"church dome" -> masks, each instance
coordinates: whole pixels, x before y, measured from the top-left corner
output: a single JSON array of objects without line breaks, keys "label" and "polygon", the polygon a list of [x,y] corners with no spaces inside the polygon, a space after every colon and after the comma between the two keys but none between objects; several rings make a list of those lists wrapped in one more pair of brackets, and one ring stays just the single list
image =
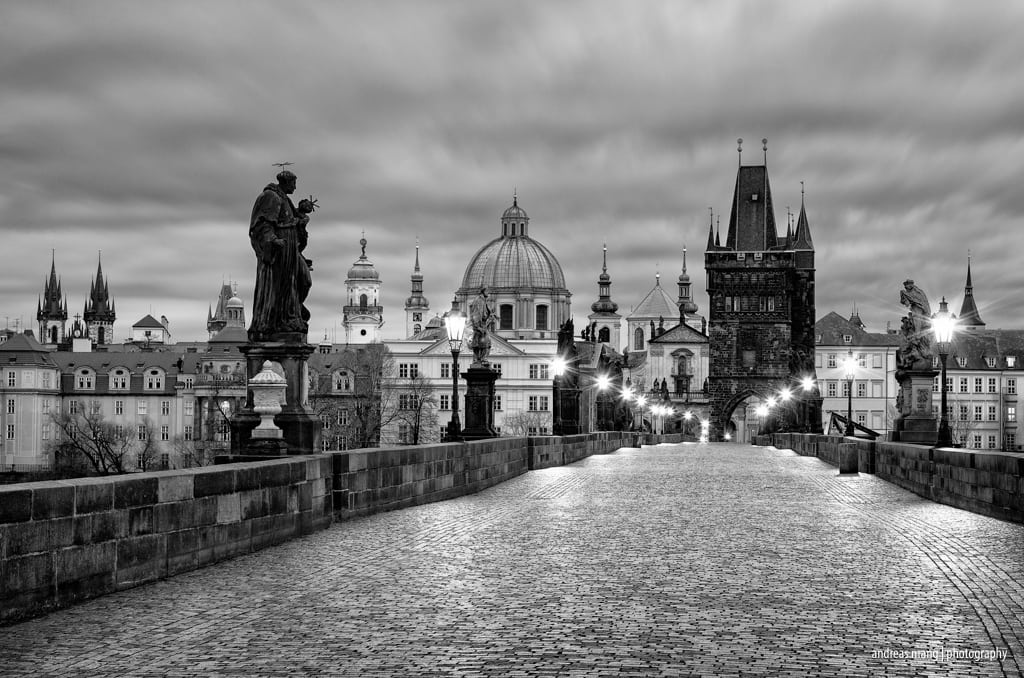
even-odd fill
[{"label": "church dome", "polygon": [[513,195],[513,204],[503,212],[501,219],[502,234],[484,246],[474,255],[466,269],[461,288],[464,293],[476,293],[481,287],[490,290],[506,289],[512,291],[525,290],[566,292],[564,275],[561,267],[554,255],[543,245],[528,235],[529,218],[524,209],[519,206],[517,196]]},{"label": "church dome", "polygon": [[462,283],[463,290],[474,291],[484,287],[490,290],[505,289],[565,290],[565,278],[561,267],[554,255],[542,244],[526,236],[497,238],[480,249],[469,262]]},{"label": "church dome", "polygon": [[228,308],[243,308],[244,305],[241,299],[237,296],[233,296],[227,301],[226,306]]},{"label": "church dome", "polygon": [[349,280],[357,280],[361,279],[372,280],[379,280],[379,273],[376,271],[372,262],[368,260],[365,252],[367,240],[363,238],[359,241],[362,248],[362,254],[349,270],[347,276]]}]

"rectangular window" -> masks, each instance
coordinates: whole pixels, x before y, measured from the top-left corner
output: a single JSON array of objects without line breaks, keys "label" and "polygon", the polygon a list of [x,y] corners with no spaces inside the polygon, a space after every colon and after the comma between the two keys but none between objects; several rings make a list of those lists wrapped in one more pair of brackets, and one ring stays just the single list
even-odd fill
[{"label": "rectangular window", "polygon": [[862,353],[857,355],[857,363],[858,367],[863,368],[867,368],[867,359],[866,354]]},{"label": "rectangular window", "polygon": [[983,392],[982,387],[982,378],[976,377],[974,380],[974,392],[979,393]]},{"label": "rectangular window", "polygon": [[866,413],[862,412],[858,412],[854,414],[856,420],[859,425],[866,426],[867,421],[867,417]]},{"label": "rectangular window", "polygon": [[997,393],[997,381],[995,377],[990,377],[987,381],[987,387],[989,393]]},{"label": "rectangular window", "polygon": [[137,431],[137,436],[139,441],[146,441],[147,437],[146,425],[139,425]]},{"label": "rectangular window", "polygon": [[548,411],[549,407],[549,396],[540,396],[539,403],[539,409],[542,411]]},{"label": "rectangular window", "polygon": [[1017,390],[1016,379],[1014,378],[1008,378],[1006,383],[1007,389],[1007,394],[1016,394]]},{"label": "rectangular window", "polygon": [[1016,443],[1016,432],[1008,432],[1005,434],[1006,444],[1005,450],[1010,451],[1015,451],[1017,446]]},{"label": "rectangular window", "polygon": [[416,378],[418,375],[418,364],[414,363],[399,363],[399,378]]},{"label": "rectangular window", "polygon": [[170,460],[169,453],[161,453],[161,467],[166,470],[170,468]]},{"label": "rectangular window", "polygon": [[833,398],[837,397],[837,387],[836,382],[832,381],[826,382],[826,391],[827,397]]},{"label": "rectangular window", "polygon": [[169,426],[165,425],[161,425],[161,441],[165,441],[169,440]]},{"label": "rectangular window", "polygon": [[535,329],[540,330],[548,330],[548,306],[537,306],[535,309]]},{"label": "rectangular window", "polygon": [[184,416],[190,417],[194,415],[194,401],[190,399],[186,399],[183,404],[184,412]]},{"label": "rectangular window", "polygon": [[974,408],[974,421],[983,421],[983,410],[981,405],[975,405]]},{"label": "rectangular window", "polygon": [[973,437],[973,443],[972,447],[976,449],[980,449],[982,445],[982,436],[979,434],[975,434]]},{"label": "rectangular window", "polygon": [[856,394],[858,398],[863,398],[867,396],[867,389],[866,391],[867,384],[864,382],[857,382],[856,387],[857,394]]},{"label": "rectangular window", "polygon": [[185,441],[191,441],[193,438],[193,426],[187,424],[184,428],[184,432],[183,436]]},{"label": "rectangular window", "polygon": [[47,423],[42,425],[41,440],[49,440],[50,437],[51,425]]},{"label": "rectangular window", "polygon": [[349,422],[349,413],[347,409],[343,409],[338,411],[338,422],[339,426],[347,426]]},{"label": "rectangular window", "polygon": [[161,390],[163,387],[163,379],[162,375],[159,371],[153,370],[146,375],[146,390]]},{"label": "rectangular window", "polygon": [[400,423],[398,432],[399,438],[399,442],[403,444],[407,444],[411,442],[412,437],[411,434],[411,430],[409,425],[405,423]]},{"label": "rectangular window", "polygon": [[46,398],[42,400],[42,414],[49,414],[51,410],[52,404],[50,398]]},{"label": "rectangular window", "polygon": [[47,371],[42,373],[42,387],[47,389],[51,387],[51,373]]},{"label": "rectangular window", "polygon": [[441,394],[439,397],[439,410],[450,410],[450,394]]},{"label": "rectangular window", "polygon": [[118,423],[115,427],[115,438],[118,440],[123,440],[125,436],[125,430],[124,425]]},{"label": "rectangular window", "polygon": [[959,405],[959,419],[962,421],[968,421],[970,417],[970,411],[968,405]]},{"label": "rectangular window", "polygon": [[78,415],[78,401],[72,400],[69,403],[69,414],[74,415]]},{"label": "rectangular window", "polygon": [[827,354],[827,367],[832,368],[837,368],[837,354]]},{"label": "rectangular window", "polygon": [[90,414],[99,414],[102,410],[102,406],[100,400],[94,400],[90,402]]},{"label": "rectangular window", "polygon": [[997,439],[996,435],[989,435],[987,439],[989,449],[995,449],[997,446]]},{"label": "rectangular window", "polygon": [[845,380],[841,382],[842,386],[841,392],[841,396],[845,398],[849,397],[850,391],[850,382]]},{"label": "rectangular window", "polygon": [[939,392],[939,377],[935,377],[933,380],[932,390],[935,394]]},{"label": "rectangular window", "polygon": [[502,375],[502,364],[498,362],[491,362],[491,369],[497,373],[499,377]]},{"label": "rectangular window", "polygon": [[499,394],[494,394],[494,409],[498,411],[502,410],[502,396]]},{"label": "rectangular window", "polygon": [[17,375],[16,371],[10,370],[7,375],[8,379],[7,378],[8,387],[15,387],[17,383],[16,376]]},{"label": "rectangular window", "polygon": [[882,368],[882,354],[878,353],[874,353],[876,354],[872,354],[872,368]]},{"label": "rectangular window", "polygon": [[148,409],[146,400],[139,400],[137,403],[137,415],[146,415]]},{"label": "rectangular window", "polygon": [[1016,361],[1015,356],[1007,356],[1006,359],[1006,365],[1008,368],[1012,368],[1016,366],[1015,365]]},{"label": "rectangular window", "polygon": [[7,414],[15,414],[15,399],[7,399]]},{"label": "rectangular window", "polygon": [[170,413],[170,401],[164,399],[161,403],[161,416],[168,416]]},{"label": "rectangular window", "polygon": [[184,384],[186,389],[192,389],[194,386],[194,378],[190,376],[184,378]]},{"label": "rectangular window", "polygon": [[538,396],[529,396],[528,401],[528,411],[538,411]]},{"label": "rectangular window", "polygon": [[7,433],[7,440],[15,440],[15,424],[8,424],[6,429]]},{"label": "rectangular window", "polygon": [[987,413],[988,421],[997,421],[997,410],[995,405],[990,405],[987,409]]},{"label": "rectangular window", "polygon": [[124,411],[124,400],[115,400],[114,405],[114,415],[123,415]]},{"label": "rectangular window", "polygon": [[452,365],[446,362],[441,363],[440,377],[446,379],[451,378],[451,369]]},{"label": "rectangular window", "polygon": [[1016,422],[1016,405],[1008,405],[1006,409],[1006,422]]},{"label": "rectangular window", "polygon": [[529,365],[529,379],[541,379],[545,380],[549,379],[549,366],[545,363],[539,364],[535,363]]},{"label": "rectangular window", "polygon": [[513,306],[510,304],[504,304],[499,307],[499,328],[503,330],[509,330],[513,329]]},{"label": "rectangular window", "polygon": [[951,377],[947,377],[946,380],[946,391],[949,392],[953,392],[953,378]]},{"label": "rectangular window", "polygon": [[968,379],[965,377],[961,377],[959,380],[959,392],[964,393],[969,392],[968,383]]},{"label": "rectangular window", "polygon": [[883,391],[883,382],[875,380],[871,382],[872,397],[877,398],[881,398]]},{"label": "rectangular window", "polygon": [[399,399],[399,410],[417,410],[419,403],[418,396],[414,394],[400,394]]}]

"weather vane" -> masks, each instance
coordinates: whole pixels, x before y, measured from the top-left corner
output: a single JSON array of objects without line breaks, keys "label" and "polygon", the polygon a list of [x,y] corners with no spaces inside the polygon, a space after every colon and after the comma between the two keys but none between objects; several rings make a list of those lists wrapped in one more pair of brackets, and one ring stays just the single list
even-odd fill
[{"label": "weather vane", "polygon": [[284,168],[292,165],[295,163],[289,162],[283,162],[281,163],[273,163],[272,166],[278,167],[283,169]]}]

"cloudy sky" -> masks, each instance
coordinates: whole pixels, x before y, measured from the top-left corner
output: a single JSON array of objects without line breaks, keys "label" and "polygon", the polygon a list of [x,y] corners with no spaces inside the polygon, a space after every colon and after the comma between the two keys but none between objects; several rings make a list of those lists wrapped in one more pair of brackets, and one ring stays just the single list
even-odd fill
[{"label": "cloudy sky", "polygon": [[72,314],[81,311],[100,252],[118,312],[118,340],[146,313],[168,316],[176,340],[204,339],[206,312],[223,280],[236,280],[249,307],[256,263],[246,235],[252,202],[275,172],[272,163],[290,161],[299,177],[298,195],[318,197],[307,253],[315,262],[310,339],[343,334],[340,324],[344,282],[362,234],[383,281],[387,339],[401,336],[417,237],[427,296],[434,310],[447,308],[472,253],[499,234],[499,217],[516,191],[531,220],[531,235],[555,253],[565,270],[578,326],[596,297],[602,242],[607,242],[613,297],[625,313],[653,286],[657,272],[673,297],[684,245],[699,311],[707,310],[703,256],[711,207],[727,221],[737,165],[736,138],[745,138],[744,163],[761,163],[760,138],[768,137],[768,164],[778,223],[785,228],[787,206],[798,212],[802,180],[817,256],[817,315],[858,307],[870,330],[898,324],[900,282],[912,276],[934,301],[947,294],[958,311],[970,250],[976,298],[988,327],[1024,327],[1021,218],[1024,213],[1024,2],[946,2],[634,2],[378,2],[45,2],[8,0],[0,9],[0,323],[32,327],[53,250]]}]

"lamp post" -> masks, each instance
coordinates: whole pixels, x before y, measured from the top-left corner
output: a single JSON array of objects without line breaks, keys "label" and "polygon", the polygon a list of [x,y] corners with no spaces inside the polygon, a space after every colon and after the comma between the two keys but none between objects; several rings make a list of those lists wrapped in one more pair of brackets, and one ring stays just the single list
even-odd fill
[{"label": "lamp post", "polygon": [[848,356],[844,361],[845,375],[848,387],[848,402],[847,421],[844,433],[845,436],[854,436],[855,432],[852,417],[852,397],[854,382],[855,368],[856,362],[850,349]]},{"label": "lamp post", "polygon": [[459,373],[458,358],[462,347],[467,319],[459,310],[452,310],[445,316],[445,325],[453,362],[452,367],[452,416],[448,425],[447,436],[447,442],[456,442],[461,441],[461,425],[458,410],[458,377]]},{"label": "lamp post", "polygon": [[801,381],[801,385],[803,393],[803,397],[801,401],[802,406],[801,411],[801,430],[806,432],[809,428],[807,418],[808,420],[808,404],[807,399],[809,395],[813,390],[815,386],[815,381],[813,377],[809,376],[804,376]]},{"label": "lamp post", "polygon": [[937,435],[936,446],[941,447],[949,447],[952,443],[947,411],[947,391],[946,387],[947,359],[950,352],[955,325],[955,319],[948,310],[947,303],[944,297],[940,303],[939,311],[935,313],[931,321],[941,362],[940,397],[940,422]]}]

